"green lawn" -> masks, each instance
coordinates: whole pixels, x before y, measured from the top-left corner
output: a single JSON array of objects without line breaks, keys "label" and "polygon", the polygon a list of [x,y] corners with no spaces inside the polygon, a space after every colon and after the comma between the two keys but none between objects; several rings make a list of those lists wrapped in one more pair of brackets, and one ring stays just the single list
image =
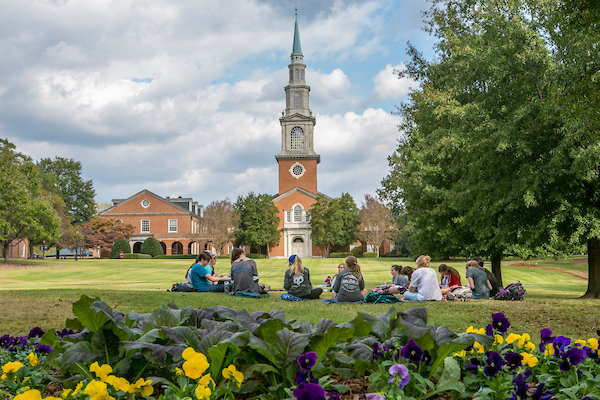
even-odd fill
[{"label": "green lawn", "polygon": [[[236,298],[219,294],[195,293],[171,293],[166,291],[174,283],[182,280],[191,260],[103,260],[41,260],[11,263],[0,267],[2,279],[0,286],[0,333],[21,334],[38,325],[45,329],[62,328],[66,318],[71,317],[71,303],[77,300],[81,294],[100,297],[112,307],[123,312],[149,312],[172,301],[180,307],[190,306],[203,308],[218,305],[253,311],[268,311],[278,308],[284,310],[288,319],[309,320],[315,323],[322,318],[329,318],[337,322],[345,322],[355,317],[358,311],[378,315],[386,311],[390,305],[323,305],[320,301],[294,302],[281,301],[277,292],[271,292],[271,299],[252,300]],[[463,331],[469,326],[482,327],[490,322],[490,313],[501,311],[507,315],[513,326],[511,331],[517,333],[528,332],[535,339],[540,328],[549,327],[556,333],[577,338],[592,337],[600,326],[599,301],[577,299],[586,291],[587,281],[564,271],[587,272],[587,266],[569,261],[545,260],[530,261],[510,260],[503,263],[503,279],[505,284],[520,280],[528,291],[525,302],[472,301],[464,303],[429,302],[422,304],[396,303],[396,309],[406,309],[417,306],[426,307],[432,324],[448,326],[455,331]],[[392,279],[389,271],[392,264],[416,266],[410,259],[359,259],[368,289]],[[284,273],[288,263],[284,260],[257,260],[261,282],[275,288],[282,288]],[[313,285],[322,283],[327,276],[333,276],[340,259],[313,259],[303,262],[310,270]],[[219,260],[216,267],[218,273],[228,273],[228,260]],[[445,262],[457,268],[464,278],[464,261]],[[326,293],[321,298],[330,298],[330,294]],[[437,269],[438,261],[431,264]]]}]

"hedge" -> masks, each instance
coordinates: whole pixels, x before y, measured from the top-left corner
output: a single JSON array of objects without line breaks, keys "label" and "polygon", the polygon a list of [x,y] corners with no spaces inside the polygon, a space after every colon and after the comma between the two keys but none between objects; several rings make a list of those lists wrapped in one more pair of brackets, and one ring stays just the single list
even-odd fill
[{"label": "hedge", "polygon": [[267,259],[267,255],[263,254],[253,253],[250,253],[246,254],[247,257],[253,259]]},{"label": "hedge", "polygon": [[152,258],[161,259],[194,259],[198,256],[194,254],[176,254],[174,255],[158,255]]},{"label": "hedge", "polygon": [[147,254],[135,253],[131,253],[127,254],[124,254],[124,259],[149,259],[153,258],[151,256]]},{"label": "hedge", "polygon": [[351,256],[354,254],[351,252],[335,252],[329,254],[329,258],[345,258],[349,256]]},{"label": "hedge", "polygon": [[378,255],[374,252],[365,252],[367,253],[363,253],[362,257],[365,258],[376,258],[377,256]]},{"label": "hedge", "polygon": [[129,254],[131,253],[131,249],[130,245],[128,241],[123,239],[120,239],[115,242],[111,250],[111,258],[116,259],[120,258],[120,253]]}]

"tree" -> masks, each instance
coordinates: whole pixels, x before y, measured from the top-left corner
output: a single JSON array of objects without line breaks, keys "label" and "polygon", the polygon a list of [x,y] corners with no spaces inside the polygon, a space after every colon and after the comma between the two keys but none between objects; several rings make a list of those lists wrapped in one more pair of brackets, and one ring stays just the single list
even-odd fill
[{"label": "tree", "polygon": [[111,252],[111,258],[115,259],[120,258],[120,253],[127,254],[131,254],[131,249],[130,245],[128,241],[124,239],[120,239],[116,241],[112,247]]},{"label": "tree", "polygon": [[81,224],[89,221],[95,213],[96,207],[94,200],[95,195],[92,180],[84,180],[81,176],[81,163],[72,159],[68,159],[56,156],[53,160],[49,158],[41,159],[38,163],[39,168],[44,172],[54,175],[56,184],[60,192],[68,211],[72,224]]},{"label": "tree", "polygon": [[6,139],[0,139],[0,244],[5,262],[8,262],[8,247],[15,241],[19,241],[32,236],[45,240],[52,241],[58,234],[58,229],[60,221],[47,195],[43,192],[37,168],[30,158],[15,151],[16,147]]},{"label": "tree", "polygon": [[313,243],[324,246],[326,258],[328,256],[332,246],[344,246],[349,245],[357,240],[358,227],[359,223],[358,216],[358,209],[354,201],[350,195],[346,193],[339,198],[334,199],[330,201],[320,196],[318,196],[310,211]]},{"label": "tree", "polygon": [[239,217],[233,205],[229,199],[218,201],[214,201],[209,204],[204,211],[204,215],[203,222],[207,229],[208,235],[217,252],[217,255],[222,254],[224,246],[235,239],[233,232],[235,227],[238,223]]},{"label": "tree", "polygon": [[600,94],[599,86],[600,76],[600,4],[594,0],[560,0],[552,13],[548,13],[547,25],[556,66],[553,72],[553,96],[547,104],[549,114],[558,115],[562,123],[559,131],[560,140],[548,155],[544,168],[538,176],[532,191],[535,202],[547,202],[546,198],[539,194],[539,188],[551,187],[560,201],[552,202],[553,210],[548,213],[551,243],[554,248],[564,242],[575,248],[583,244],[588,246],[588,286],[584,298],[600,298]]},{"label": "tree", "polygon": [[235,210],[239,216],[238,224],[234,231],[234,235],[238,244],[248,245],[259,249],[259,254],[262,246],[267,246],[267,256],[269,256],[269,244],[278,244],[280,240],[280,233],[278,229],[278,225],[280,220],[277,207],[274,205],[272,197],[266,194],[255,195],[252,191],[246,197],[242,196],[238,197],[234,205]]},{"label": "tree", "polygon": [[107,250],[112,248],[113,244],[120,239],[125,239],[133,234],[136,228],[132,225],[123,223],[120,220],[95,217],[94,218],[80,227],[79,231],[84,236],[85,242],[88,247],[96,247]]},{"label": "tree", "polygon": [[372,245],[375,247],[376,256],[379,257],[380,248],[386,240],[394,238],[395,224],[391,210],[383,203],[375,197],[365,193],[365,200],[362,204],[358,215],[360,224],[358,236],[360,240]]},{"label": "tree", "polygon": [[164,255],[163,250],[161,245],[159,241],[153,237],[149,237],[145,239],[140,248],[140,253],[144,254],[148,254],[154,257],[158,255]]},{"label": "tree", "polygon": [[398,114],[404,118],[401,127],[404,133],[397,150],[389,159],[392,172],[383,181],[379,196],[393,204],[395,217],[406,215],[416,251],[440,257],[481,255],[491,258],[493,271],[501,284],[501,259],[506,252],[532,253],[542,251],[550,238],[543,217],[557,198],[547,186],[535,194],[546,197],[546,203],[532,201],[531,188],[542,164],[554,148],[560,136],[556,129],[559,123],[555,117],[545,112],[551,89],[548,85],[548,74],[553,65],[543,38],[543,28],[539,22],[544,10],[542,1],[500,0],[450,0],[436,2],[426,14],[430,31],[438,38],[435,61],[426,61],[413,46],[408,46],[412,60],[399,75],[417,80],[421,85],[409,94],[410,102],[399,106]]}]

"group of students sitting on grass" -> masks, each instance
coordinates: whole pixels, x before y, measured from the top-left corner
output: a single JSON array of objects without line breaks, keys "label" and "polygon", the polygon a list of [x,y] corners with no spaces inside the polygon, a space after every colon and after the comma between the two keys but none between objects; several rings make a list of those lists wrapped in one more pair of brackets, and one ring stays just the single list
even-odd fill
[{"label": "group of students sitting on grass", "polygon": [[[187,270],[186,283],[193,291],[204,292],[228,292],[235,293],[239,291],[254,293],[260,293],[268,289],[259,283],[259,277],[255,261],[247,257],[243,249],[235,248],[231,254],[231,267],[229,275],[217,276],[214,269],[217,259],[215,254],[205,251],[198,255],[195,263]],[[442,264],[438,268],[442,282],[437,282],[437,274],[430,266],[431,258],[425,254],[416,259],[416,269],[406,266],[393,265],[390,270],[392,277],[391,285],[385,285],[385,292],[392,294],[404,294],[404,301],[441,301],[449,292],[461,287],[461,275],[455,268]],[[338,272],[329,282],[335,301],[349,303],[362,302],[367,293],[360,266],[355,256],[349,256],[338,267]],[[303,266],[300,257],[293,255],[288,258],[289,266],[284,275],[284,289],[291,295],[301,299],[318,299],[323,292],[322,287],[312,288],[309,269]],[[471,299],[488,299],[498,293],[498,283],[493,273],[483,267],[483,259],[476,257],[466,263],[466,275]]]}]

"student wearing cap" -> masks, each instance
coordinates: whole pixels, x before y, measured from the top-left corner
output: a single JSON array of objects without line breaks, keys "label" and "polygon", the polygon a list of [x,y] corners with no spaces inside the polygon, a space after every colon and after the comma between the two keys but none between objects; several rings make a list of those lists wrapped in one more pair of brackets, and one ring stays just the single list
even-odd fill
[{"label": "student wearing cap", "polygon": [[288,258],[289,264],[289,269],[285,271],[284,282],[284,289],[290,294],[299,298],[314,299],[318,299],[323,290],[320,288],[313,289],[310,280],[310,274],[308,268],[303,267],[300,259],[297,255],[293,255]]}]

